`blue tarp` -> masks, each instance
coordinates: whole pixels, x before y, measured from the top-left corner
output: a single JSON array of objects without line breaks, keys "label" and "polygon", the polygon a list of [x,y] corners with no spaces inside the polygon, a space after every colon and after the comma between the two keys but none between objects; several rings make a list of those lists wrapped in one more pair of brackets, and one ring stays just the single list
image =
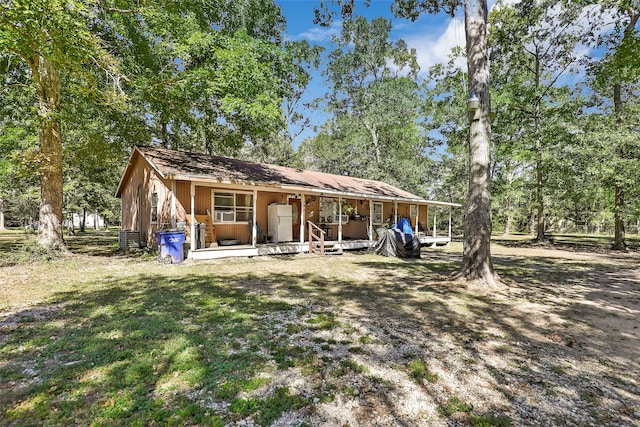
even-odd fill
[{"label": "blue tarp", "polygon": [[406,218],[401,218],[401,219],[397,224],[392,227],[392,229],[397,229],[404,233],[409,235],[413,235],[413,229],[412,229],[410,221]]}]

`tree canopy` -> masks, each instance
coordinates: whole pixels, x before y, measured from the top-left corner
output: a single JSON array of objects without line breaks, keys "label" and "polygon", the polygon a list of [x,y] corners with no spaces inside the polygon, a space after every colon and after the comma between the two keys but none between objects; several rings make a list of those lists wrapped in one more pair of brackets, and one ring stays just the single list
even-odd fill
[{"label": "tree canopy", "polygon": [[[624,234],[629,225],[640,226],[640,198],[637,191],[638,125],[640,62],[639,9],[636,1],[624,0],[538,1],[498,2],[488,14],[484,1],[436,0],[397,0],[389,4],[397,17],[414,20],[426,13],[467,14],[467,50],[456,48],[449,62],[419,71],[415,50],[404,41],[391,38],[392,22],[389,18],[362,18],[353,0],[324,1],[316,12],[316,22],[327,26],[334,14],[341,14],[340,32],[326,48],[288,37],[280,7],[272,0],[191,2],[107,0],[93,1],[50,0],[0,3],[0,211],[10,224],[40,220],[40,244],[63,248],[61,226],[64,213],[85,209],[118,218],[118,203],[112,196],[132,145],[145,144],[224,155],[383,180],[423,196],[467,204],[464,216],[467,247],[488,247],[491,230],[532,232],[539,240],[556,231],[614,231],[614,247],[625,249]],[[327,95],[311,104],[302,102],[314,69],[320,69]],[[296,140],[320,111],[326,118],[314,134],[296,147]],[[481,99],[481,112],[470,119],[465,107],[472,90]],[[487,51],[492,63],[491,79],[484,65],[483,35],[488,21]],[[491,271],[489,251],[479,254],[483,267],[476,270]],[[460,59],[467,59],[468,67],[459,67]],[[491,110],[498,114],[491,123]]]}]

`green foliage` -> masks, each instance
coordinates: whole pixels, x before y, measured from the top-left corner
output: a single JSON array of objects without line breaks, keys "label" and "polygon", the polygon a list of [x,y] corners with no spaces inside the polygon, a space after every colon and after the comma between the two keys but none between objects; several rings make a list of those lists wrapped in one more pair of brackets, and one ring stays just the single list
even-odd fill
[{"label": "green foliage", "polygon": [[470,424],[474,427],[511,427],[512,424],[510,419],[508,417],[504,416],[488,415],[484,416],[480,415],[471,415],[469,419]]},{"label": "green foliage", "polygon": [[448,417],[457,412],[469,413],[473,410],[473,406],[464,402],[456,397],[450,397],[445,404],[438,406],[438,413],[443,416]]},{"label": "green foliage", "polygon": [[427,366],[423,361],[418,359],[413,359],[408,365],[409,373],[411,377],[416,383],[421,384],[423,380],[425,380],[430,383],[435,383],[439,378],[437,374],[430,372]]},{"label": "green foliage", "polygon": [[[494,173],[494,219],[503,224],[505,233],[515,224],[516,230],[523,231],[535,211],[540,224],[554,225],[554,219],[564,216],[565,211],[572,210],[574,206],[560,204],[572,199],[559,194],[567,189],[566,176],[582,176],[581,171],[566,171],[573,166],[564,148],[573,144],[578,128],[578,118],[585,101],[578,92],[560,82],[581,64],[575,50],[580,43],[587,43],[599,24],[597,18],[585,13],[581,5],[572,3],[559,6],[554,2],[539,2],[534,5],[527,3],[509,5],[503,4],[493,9],[489,20],[494,24],[490,27],[489,40],[491,51],[495,106],[498,112],[497,120],[492,128],[495,148]],[[544,238],[543,230],[539,228],[537,238]]]},{"label": "green foliage", "polygon": [[[282,164],[293,162],[292,137],[287,131],[287,121],[308,125],[294,110],[309,80],[311,68],[317,66],[321,49],[306,42],[283,41],[285,23],[279,8],[273,1],[153,2],[110,1],[94,3],[48,0],[44,2],[12,2],[0,4],[0,73],[8,78],[0,91],[2,106],[0,134],[0,184],[15,178],[17,171],[24,170],[26,176],[35,177],[48,161],[37,150],[38,123],[35,116],[38,110],[42,120],[58,120],[62,123],[65,166],[64,197],[67,210],[96,210],[112,219],[119,216],[118,202],[113,196],[123,164],[132,145],[154,142],[173,148],[239,156]],[[60,104],[46,113],[33,107],[36,99],[44,100],[42,91],[35,91],[41,60],[49,61],[61,78]],[[21,190],[12,195],[6,185],[0,185],[0,196],[10,217],[23,219],[34,215],[19,207]]]},{"label": "green foliage", "polygon": [[287,387],[280,387],[275,390],[274,394],[263,399],[241,398],[233,400],[229,406],[229,410],[243,417],[253,416],[258,425],[265,426],[271,425],[283,412],[295,410],[307,404],[308,400],[300,396],[292,395]]},{"label": "green foliage", "polygon": [[425,142],[419,122],[419,88],[415,80],[417,70],[416,51],[408,49],[404,41],[392,42],[388,40],[391,22],[383,18],[377,18],[370,21],[362,17],[356,17],[343,23],[341,35],[335,39],[336,47],[329,55],[329,64],[325,72],[330,82],[330,91],[325,107],[334,116],[314,139],[303,142],[300,148],[301,162],[307,167],[341,175],[347,175],[381,180],[418,193],[424,193],[423,188],[430,162],[426,155]]},{"label": "green foliage", "polygon": [[613,0],[606,2],[598,2],[598,6],[602,7],[606,13],[613,15],[614,31],[607,31],[599,37],[596,44],[607,46],[608,50],[602,58],[594,64],[592,69],[596,85],[608,87],[612,82],[621,83],[636,83],[640,77],[640,58],[637,54],[640,49],[640,33],[636,27],[640,18],[640,6],[635,2],[627,0]]}]

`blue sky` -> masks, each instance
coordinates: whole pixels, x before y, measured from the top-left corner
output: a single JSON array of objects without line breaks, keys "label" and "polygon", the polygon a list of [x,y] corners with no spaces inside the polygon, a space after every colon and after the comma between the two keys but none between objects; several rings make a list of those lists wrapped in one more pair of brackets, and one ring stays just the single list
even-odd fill
[{"label": "blue sky", "polygon": [[[426,73],[429,67],[437,63],[447,61],[447,56],[455,45],[464,46],[464,24],[462,18],[462,13],[454,19],[445,14],[433,15],[423,14],[415,23],[405,19],[395,18],[389,9],[393,0],[373,0],[370,7],[365,7],[362,1],[356,1],[356,14],[364,16],[370,19],[381,16],[391,19],[393,23],[393,27],[390,37],[395,40],[402,39],[408,43],[409,47],[416,49],[421,72]],[[318,44],[330,49],[331,36],[339,32],[341,23],[338,18],[330,28],[324,28],[313,24],[314,9],[320,5],[320,0],[274,0],[280,7],[287,21],[287,29],[288,37],[294,40],[305,39],[312,43]],[[320,72],[315,72],[303,101],[308,102],[316,98],[322,97],[327,90],[326,82]],[[313,125],[317,126],[322,125],[329,117],[326,113],[305,111],[306,114],[310,114]],[[294,140],[294,146],[298,146],[303,139],[315,135],[314,129],[308,129],[299,137]]]},{"label": "blue sky", "polygon": [[[365,7],[363,1],[356,0],[355,14],[365,16],[370,19],[381,16],[391,19],[393,26],[390,38],[394,40],[403,39],[409,47],[415,49],[423,78],[433,64],[446,62],[453,47],[465,45],[464,15],[462,8],[457,9],[454,19],[444,13],[433,15],[424,13],[414,22],[394,17],[390,10],[393,0],[371,0],[371,7]],[[290,39],[296,40],[305,39],[312,43],[324,45],[329,51],[331,36],[339,32],[341,24],[338,18],[330,28],[324,28],[313,24],[314,9],[320,5],[320,0],[275,0],[287,21],[287,32]],[[309,102],[314,99],[323,97],[327,90],[327,85],[323,76],[318,72],[313,73],[313,78],[302,102]],[[576,73],[563,75],[557,84],[567,84],[571,86],[584,79],[585,69],[580,69]],[[306,110],[301,112],[310,117],[313,125],[321,126],[329,117],[326,113]],[[601,55],[603,52],[594,51],[593,47],[579,46],[576,51],[581,55]],[[302,140],[315,134],[314,129],[308,129],[294,140],[294,147],[298,146]],[[497,0],[488,0],[489,10],[496,5]],[[502,0],[506,4],[512,4],[520,0]],[[461,60],[460,67],[466,69],[465,61]],[[605,16],[600,16],[603,22],[611,20]],[[599,11],[597,5],[593,11]],[[601,31],[608,31],[605,26]]]},{"label": "blue sky", "polygon": [[[394,17],[390,10],[393,0],[373,0],[370,7],[365,7],[363,1],[357,1],[356,14],[372,18],[383,16],[392,20],[393,24],[391,39],[404,39],[411,47],[416,48],[420,65],[424,73],[433,64],[444,61],[454,45],[464,45],[464,25],[461,12],[453,19],[445,14],[432,15],[424,14],[414,22],[404,19]],[[340,21],[336,22],[331,28],[323,28],[313,24],[314,10],[319,4],[319,0],[276,0],[287,20],[287,29],[289,36],[293,39],[305,39],[320,44],[327,43],[332,35],[339,31]]]}]

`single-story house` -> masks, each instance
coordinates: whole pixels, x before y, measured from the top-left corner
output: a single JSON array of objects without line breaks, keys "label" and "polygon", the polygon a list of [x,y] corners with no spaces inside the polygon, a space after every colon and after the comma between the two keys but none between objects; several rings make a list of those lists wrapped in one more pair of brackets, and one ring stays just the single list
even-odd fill
[{"label": "single-story house", "polygon": [[[422,244],[448,243],[451,239],[451,209],[459,204],[426,200],[383,182],[247,161],[225,157],[179,151],[155,147],[142,146],[134,148],[115,195],[122,199],[122,220],[121,243],[148,246],[156,246],[154,232],[166,229],[185,229],[189,259],[208,259],[232,256],[251,256],[267,254],[309,252],[316,235],[323,239],[325,247],[341,250],[372,247],[377,237],[376,231],[385,224],[394,224],[402,217],[409,218]],[[448,230],[437,230],[435,212],[444,210],[449,217]]]}]

